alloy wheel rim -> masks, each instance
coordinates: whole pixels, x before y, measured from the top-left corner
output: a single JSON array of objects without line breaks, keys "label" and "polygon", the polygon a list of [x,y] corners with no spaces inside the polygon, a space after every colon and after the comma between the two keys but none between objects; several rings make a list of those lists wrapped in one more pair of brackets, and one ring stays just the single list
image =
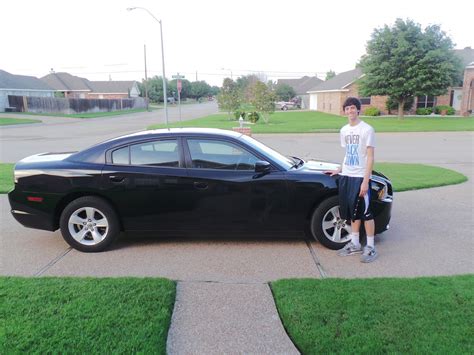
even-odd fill
[{"label": "alloy wheel rim", "polygon": [[335,206],[328,210],[324,216],[322,220],[322,229],[324,234],[326,238],[336,243],[347,243],[350,239],[351,227],[349,223],[345,220],[340,217],[339,206]]},{"label": "alloy wheel rim", "polygon": [[70,233],[74,240],[83,245],[96,245],[103,241],[107,236],[109,229],[109,223],[103,212],[93,207],[82,207],[72,213],[68,221],[68,228]]}]

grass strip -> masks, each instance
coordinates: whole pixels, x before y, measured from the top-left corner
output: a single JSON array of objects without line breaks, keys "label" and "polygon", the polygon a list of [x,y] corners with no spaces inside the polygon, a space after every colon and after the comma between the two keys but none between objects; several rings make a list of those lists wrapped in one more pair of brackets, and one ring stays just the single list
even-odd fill
[{"label": "grass strip", "polygon": [[10,118],[6,118],[0,117],[0,126],[12,125],[23,124],[37,123],[42,122],[42,121],[34,119],[28,119]]},{"label": "grass strip", "polygon": [[0,333],[0,353],[6,354],[15,353],[80,353],[84,354],[141,353],[166,354],[166,341],[175,299],[175,283],[167,279],[148,278],[35,278],[1,277],[0,282],[0,308],[3,321],[3,329]]},{"label": "grass strip", "polygon": [[[270,116],[269,123],[265,123],[262,118],[255,124],[245,124],[251,127],[253,133],[257,134],[266,133],[318,133],[339,132],[340,128],[348,123],[346,117],[315,111],[304,111],[294,112],[289,111],[285,112],[276,112]],[[376,132],[424,132],[447,131],[474,131],[474,117],[448,117],[444,116],[434,117],[426,117],[408,116],[401,120],[396,117],[378,117],[374,118],[366,117],[361,118],[366,122],[373,126]],[[168,127],[196,127],[230,129],[240,126],[237,120],[229,120],[229,115],[221,113],[187,121],[171,123]],[[157,124],[147,127],[150,129],[167,128],[166,124]]]},{"label": "grass strip", "polygon": [[374,354],[397,353],[402,354],[472,354],[474,350],[473,330],[474,326],[474,275],[469,275],[444,277],[428,277],[408,279],[398,278],[358,279],[349,280],[341,279],[301,279],[281,280],[271,283],[276,305],[285,328],[293,341],[303,354],[357,353]]},{"label": "grass strip", "polygon": [[7,193],[14,188],[14,178],[13,174],[14,166],[16,164],[6,163],[0,163],[0,193]]}]

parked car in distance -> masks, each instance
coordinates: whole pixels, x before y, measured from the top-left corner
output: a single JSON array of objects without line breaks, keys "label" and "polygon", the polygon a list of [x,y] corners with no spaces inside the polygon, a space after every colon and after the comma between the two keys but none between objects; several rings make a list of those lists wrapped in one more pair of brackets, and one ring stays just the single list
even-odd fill
[{"label": "parked car in distance", "polygon": [[[104,251],[117,237],[121,231],[203,232],[241,233],[286,232],[290,235],[303,231],[330,249],[339,249],[349,241],[350,222],[340,219],[337,192],[338,177],[326,175],[323,171],[335,169],[337,164],[285,156],[254,139],[236,132],[216,129],[184,128],[143,131],[112,139],[78,152],[42,153],[25,158],[17,163],[14,170],[15,187],[8,195],[12,214],[17,221],[27,227],[53,231],[59,228],[65,241],[74,248],[86,252]],[[386,231],[390,220],[392,201],[392,187],[390,181],[380,173],[373,172],[371,184],[376,233]]]},{"label": "parked car in distance", "polygon": [[297,97],[295,97],[289,101],[282,101],[276,102],[276,109],[279,109],[285,111],[289,109],[301,109],[301,99]]}]

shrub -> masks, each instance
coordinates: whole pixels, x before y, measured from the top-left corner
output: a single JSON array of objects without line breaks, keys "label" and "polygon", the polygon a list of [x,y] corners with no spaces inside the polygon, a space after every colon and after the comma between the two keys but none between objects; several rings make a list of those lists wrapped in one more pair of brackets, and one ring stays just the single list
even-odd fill
[{"label": "shrub", "polygon": [[244,120],[246,116],[246,112],[245,111],[237,110],[234,113],[234,117],[237,121],[241,115]]},{"label": "shrub", "polygon": [[435,113],[437,114],[441,114],[443,113],[441,112],[445,110],[447,115],[454,115],[455,113],[455,109],[452,107],[448,105],[440,105],[435,107]]},{"label": "shrub", "polygon": [[378,108],[374,107],[369,107],[364,111],[364,115],[367,116],[379,116],[380,114],[380,110]]},{"label": "shrub", "polygon": [[419,108],[416,110],[416,114],[419,115],[431,115],[433,111],[433,108],[429,107],[425,108]]},{"label": "shrub", "polygon": [[253,112],[249,112],[247,116],[249,121],[253,123],[255,123],[259,120],[260,116],[258,112],[254,111]]}]

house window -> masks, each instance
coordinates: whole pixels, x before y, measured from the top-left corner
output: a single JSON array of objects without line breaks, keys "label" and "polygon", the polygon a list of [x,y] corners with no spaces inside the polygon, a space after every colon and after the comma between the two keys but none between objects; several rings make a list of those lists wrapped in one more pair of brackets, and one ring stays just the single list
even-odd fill
[{"label": "house window", "polygon": [[370,105],[371,103],[371,97],[362,97],[364,98],[360,98],[360,101],[362,105]]},{"label": "house window", "polygon": [[434,107],[436,104],[436,100],[434,96],[430,96],[424,95],[426,96],[418,96],[417,99],[417,108],[421,108]]}]

